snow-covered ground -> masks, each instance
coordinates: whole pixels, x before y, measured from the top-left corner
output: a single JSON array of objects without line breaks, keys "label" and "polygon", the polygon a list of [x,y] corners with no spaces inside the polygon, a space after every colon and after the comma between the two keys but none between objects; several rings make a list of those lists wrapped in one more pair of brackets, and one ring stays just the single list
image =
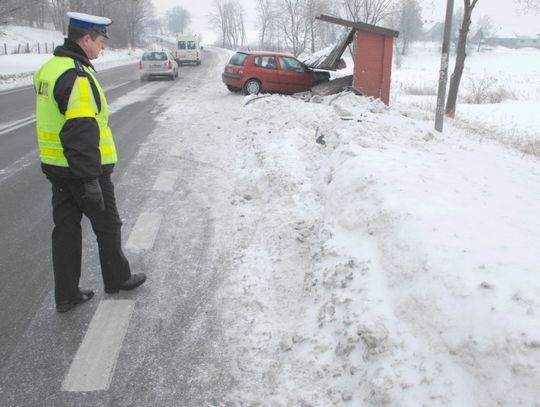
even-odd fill
[{"label": "snow-covered ground", "polygon": [[[540,406],[540,253],[537,248],[540,237],[540,163],[533,149],[539,138],[540,51],[532,50],[513,51],[501,49],[470,55],[467,75],[477,80],[486,74],[497,79],[513,97],[499,104],[459,105],[456,120],[446,120],[444,134],[432,131],[439,57],[433,48],[423,47],[414,50],[393,73],[392,107],[350,93],[310,99],[276,95],[251,99],[227,92],[219,77],[229,53],[215,48],[222,60],[205,86],[196,90],[197,98],[181,95],[176,101],[168,94],[168,106],[142,153],[163,147],[220,170],[223,187],[215,192],[223,206],[213,209],[219,229],[215,234],[235,255],[216,301],[223,306],[226,330],[224,355],[234,362],[231,372],[237,385],[223,405],[298,406]],[[189,137],[178,137],[176,129],[185,127],[185,117],[193,117]]]},{"label": "snow-covered ground", "polygon": [[[50,58],[52,52],[48,54],[44,53],[45,42],[49,50],[54,46],[59,45],[63,43],[63,35],[59,32],[28,27],[8,26],[0,26],[0,46],[2,50],[0,53],[0,90],[31,84],[33,73],[45,62]],[[94,61],[96,69],[101,69],[135,62],[140,56],[141,50],[115,50],[106,48],[98,59]],[[23,50],[27,43],[33,52],[17,54],[12,52],[20,45]],[[8,50],[8,55],[3,55],[4,51],[4,43]],[[40,44],[41,54],[37,53],[37,44]]]}]

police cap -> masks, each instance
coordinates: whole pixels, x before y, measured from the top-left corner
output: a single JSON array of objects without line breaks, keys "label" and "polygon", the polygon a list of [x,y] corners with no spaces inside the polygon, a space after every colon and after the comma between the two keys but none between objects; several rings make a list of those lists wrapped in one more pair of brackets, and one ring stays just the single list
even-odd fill
[{"label": "police cap", "polygon": [[69,25],[77,27],[83,29],[97,32],[108,38],[107,31],[107,27],[112,24],[112,20],[108,18],[99,16],[76,12],[67,12],[67,16],[69,17]]}]

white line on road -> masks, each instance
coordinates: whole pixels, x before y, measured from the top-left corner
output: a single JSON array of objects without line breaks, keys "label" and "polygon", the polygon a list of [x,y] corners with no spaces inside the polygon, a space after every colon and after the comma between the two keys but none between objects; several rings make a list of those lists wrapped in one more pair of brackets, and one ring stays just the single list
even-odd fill
[{"label": "white line on road", "polygon": [[155,191],[173,192],[176,181],[178,174],[176,171],[161,171],[156,179],[153,189]]},{"label": "white line on road", "polygon": [[126,85],[131,83],[131,81],[128,81],[121,83],[104,89],[104,93],[105,91],[106,93],[112,90]]},{"label": "white line on road", "polygon": [[40,155],[37,151],[37,146],[36,148],[13,163],[7,167],[0,169],[0,184],[7,179],[12,177],[16,175],[20,171],[36,162],[36,158]]},{"label": "white line on road", "polygon": [[62,385],[62,390],[69,392],[81,392],[107,390],[110,385],[119,354],[136,301],[124,300],[107,300],[100,303],[91,321],[87,332],[76,354]]},{"label": "white line on road", "polygon": [[126,248],[136,251],[143,250],[147,250],[152,248],[158,232],[162,219],[162,215],[158,213],[141,213],[138,218],[126,244]]},{"label": "white line on road", "polygon": [[35,115],[33,115],[26,118],[13,122],[1,127],[0,130],[0,135],[2,135],[8,133],[21,127],[23,127],[34,122],[35,122]]},{"label": "white line on road", "polygon": [[33,85],[28,85],[26,86],[18,87],[14,89],[0,92],[0,96],[2,96],[14,93],[20,92],[24,92],[31,88],[35,88],[34,87]]}]

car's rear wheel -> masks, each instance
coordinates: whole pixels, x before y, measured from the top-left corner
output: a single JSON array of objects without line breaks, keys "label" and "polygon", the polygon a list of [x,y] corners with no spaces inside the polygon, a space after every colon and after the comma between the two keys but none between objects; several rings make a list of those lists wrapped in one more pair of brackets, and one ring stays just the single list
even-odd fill
[{"label": "car's rear wheel", "polygon": [[261,84],[259,80],[255,79],[249,79],[244,85],[244,86],[243,90],[245,95],[255,95],[261,92]]}]

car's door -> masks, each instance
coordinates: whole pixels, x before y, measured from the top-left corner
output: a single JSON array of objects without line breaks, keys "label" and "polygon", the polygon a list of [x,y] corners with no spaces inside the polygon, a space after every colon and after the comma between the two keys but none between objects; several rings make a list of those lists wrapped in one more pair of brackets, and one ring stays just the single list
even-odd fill
[{"label": "car's door", "polygon": [[294,58],[285,56],[279,56],[279,68],[278,70],[280,86],[284,92],[300,92],[309,90],[312,86],[312,78],[310,73],[302,63]]},{"label": "car's door", "polygon": [[253,58],[253,73],[251,76],[259,79],[262,84],[262,88],[266,91],[274,91],[279,90],[279,76],[277,66],[276,57],[273,55],[258,55]]}]

